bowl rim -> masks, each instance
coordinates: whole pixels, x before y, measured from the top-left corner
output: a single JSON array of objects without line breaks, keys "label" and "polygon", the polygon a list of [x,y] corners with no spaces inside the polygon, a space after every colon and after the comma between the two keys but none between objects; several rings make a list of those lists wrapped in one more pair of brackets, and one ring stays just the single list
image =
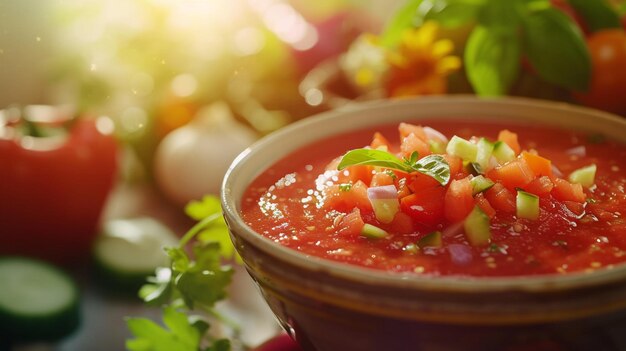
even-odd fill
[{"label": "bowl rim", "polygon": [[[577,272],[562,274],[529,275],[496,277],[451,276],[435,276],[412,273],[396,273],[348,264],[321,258],[293,250],[279,244],[257,233],[243,221],[238,210],[240,199],[232,195],[232,185],[240,169],[262,149],[291,133],[337,118],[347,113],[357,113],[375,109],[386,109],[393,106],[407,107],[408,106],[457,104],[482,105],[494,105],[511,108],[524,107],[565,112],[582,115],[626,128],[626,119],[603,111],[577,106],[566,103],[517,97],[481,98],[471,95],[448,95],[395,100],[379,100],[349,104],[342,108],[321,113],[295,122],[265,136],[238,155],[229,168],[223,180],[220,196],[224,216],[227,221],[232,236],[238,236],[262,251],[284,262],[308,271],[320,272],[342,279],[358,283],[421,291],[438,291],[450,293],[492,293],[506,291],[534,293],[548,292],[587,288],[610,284],[626,280],[626,262],[613,267],[595,270],[591,273]],[[252,180],[265,169],[257,171]]]}]

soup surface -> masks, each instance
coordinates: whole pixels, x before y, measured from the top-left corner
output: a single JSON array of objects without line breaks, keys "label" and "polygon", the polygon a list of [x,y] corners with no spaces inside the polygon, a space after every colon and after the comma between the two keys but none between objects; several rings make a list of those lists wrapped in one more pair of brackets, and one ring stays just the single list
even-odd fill
[{"label": "soup surface", "polygon": [[[510,125],[441,121],[421,121],[423,127],[406,124],[385,126],[330,138],[301,149],[266,169],[246,190],[241,203],[242,217],[256,232],[282,245],[309,255],[360,266],[389,271],[431,275],[484,276],[507,276],[548,274],[609,269],[626,260],[626,147],[598,136],[526,125]],[[374,163],[357,164],[344,158],[341,171],[336,168],[347,151],[360,148],[357,155],[372,150],[384,152],[419,171],[395,169]],[[433,166],[443,165],[438,179],[432,176]],[[415,164],[430,154],[430,164]]]}]

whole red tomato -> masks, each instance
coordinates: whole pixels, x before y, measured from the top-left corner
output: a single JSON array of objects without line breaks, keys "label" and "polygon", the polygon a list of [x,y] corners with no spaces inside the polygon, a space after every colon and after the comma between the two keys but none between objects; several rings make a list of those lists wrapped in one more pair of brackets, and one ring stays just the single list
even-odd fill
[{"label": "whole red tomato", "polygon": [[590,51],[592,62],[592,79],[590,88],[588,92],[577,95],[577,99],[582,103],[588,106],[619,114],[626,116],[626,31],[619,29],[611,29],[597,32],[591,35],[587,39],[587,44]]},{"label": "whole red tomato", "polygon": [[110,133],[112,126],[111,120],[81,118],[74,120],[70,128],[49,128],[57,136],[30,136],[22,130],[42,130],[41,126],[34,129],[35,123],[24,124],[24,120],[20,118],[9,121],[6,109],[0,112],[0,255],[27,255],[63,263],[73,262],[89,255],[92,242],[95,237],[100,214],[115,177],[117,165],[116,158],[117,143]]}]

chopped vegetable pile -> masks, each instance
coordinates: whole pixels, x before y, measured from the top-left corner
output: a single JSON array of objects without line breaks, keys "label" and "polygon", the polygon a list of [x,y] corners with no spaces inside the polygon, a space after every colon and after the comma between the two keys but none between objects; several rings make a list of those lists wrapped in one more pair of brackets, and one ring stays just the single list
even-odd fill
[{"label": "chopped vegetable pile", "polygon": [[[550,197],[561,202],[575,213],[583,213],[586,196],[583,187],[593,187],[596,168],[595,164],[588,165],[571,173],[567,179],[554,175],[552,161],[543,157],[535,150],[521,150],[517,134],[506,129],[500,130],[497,140],[493,141],[483,137],[474,136],[468,140],[455,135],[449,140],[441,133],[431,128],[403,123],[398,127],[402,141],[398,150],[393,150],[391,145],[382,134],[376,133],[370,147],[350,151],[342,157],[336,166],[337,159],[328,167],[349,170],[342,175],[344,183],[326,188],[325,195],[328,199],[325,207],[352,211],[339,222],[339,230],[346,235],[362,235],[369,238],[380,238],[388,235],[386,230],[365,221],[360,214],[361,210],[373,210],[376,221],[389,225],[392,230],[402,232],[409,229],[407,223],[416,222],[434,230],[425,237],[440,237],[439,229],[462,222],[467,240],[473,246],[487,245],[491,242],[490,219],[499,212],[514,213],[518,218],[537,220],[541,211],[539,199]],[[429,246],[442,246],[440,239],[424,241]]]},{"label": "chopped vegetable pile", "polygon": [[275,242],[306,254],[380,270],[436,275],[479,276],[509,276],[582,272],[611,267],[626,260],[626,178],[622,172],[626,167],[626,150],[623,145],[609,140],[600,135],[586,135],[576,132],[529,125],[503,125],[456,121],[428,121],[429,127],[405,123],[341,135],[309,145],[272,165],[253,181],[242,198],[242,218],[257,232]]}]

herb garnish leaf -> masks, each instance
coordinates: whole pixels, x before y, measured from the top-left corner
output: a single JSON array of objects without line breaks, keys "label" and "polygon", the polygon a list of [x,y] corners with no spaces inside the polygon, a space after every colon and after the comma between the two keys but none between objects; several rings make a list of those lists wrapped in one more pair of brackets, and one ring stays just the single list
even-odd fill
[{"label": "herb garnish leaf", "polygon": [[382,150],[364,148],[360,149],[355,149],[348,152],[344,155],[338,166],[338,170],[342,170],[349,166],[360,165],[367,165],[383,167],[385,168],[399,170],[406,173],[418,172],[432,177],[442,185],[446,185],[450,179],[450,169],[449,165],[441,155],[430,155],[420,159],[417,152],[413,152],[409,157],[402,160],[390,153]]},{"label": "herb garnish leaf", "polygon": [[[238,327],[225,317],[220,315],[214,308],[215,303],[226,297],[226,290],[232,280],[233,270],[231,266],[221,262],[224,257],[232,257],[233,245],[223,239],[228,236],[228,231],[221,214],[221,208],[216,197],[208,196],[201,200],[190,203],[186,209],[188,214],[199,222],[182,237],[177,247],[164,248],[170,262],[169,267],[161,267],[157,269],[154,276],[148,278],[149,284],[144,285],[139,292],[139,296],[148,304],[163,306],[163,321],[166,327],[144,318],[127,318],[127,325],[135,339],[127,339],[126,348],[132,351],[228,351],[232,348],[228,339],[214,339],[207,331],[210,325],[198,316],[188,315],[193,309],[218,318],[233,329],[234,333],[238,333]],[[224,254],[225,249],[231,254]]]}]

